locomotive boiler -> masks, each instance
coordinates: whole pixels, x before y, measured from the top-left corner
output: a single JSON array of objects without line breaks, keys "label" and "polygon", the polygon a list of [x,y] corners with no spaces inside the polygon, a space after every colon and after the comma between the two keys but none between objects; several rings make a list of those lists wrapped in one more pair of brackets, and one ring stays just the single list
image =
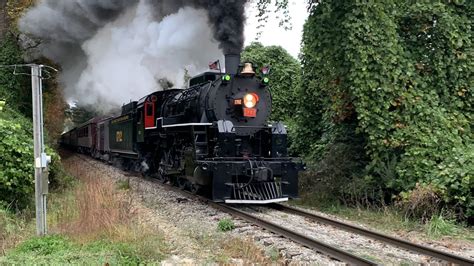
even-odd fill
[{"label": "locomotive boiler", "polygon": [[148,174],[165,182],[171,182],[182,188],[197,192],[207,193],[213,201],[231,203],[267,203],[284,201],[298,196],[298,173],[304,166],[298,158],[289,158],[287,148],[287,130],[281,122],[269,122],[272,105],[272,99],[269,87],[269,79],[264,75],[258,76],[250,63],[240,64],[240,55],[226,55],[226,73],[206,72],[190,79],[188,88],[157,91],[137,101],[124,105],[120,116],[109,119],[107,129],[109,150],[94,154],[106,154],[106,158],[110,160],[119,159],[134,163],[135,168],[140,168]]}]

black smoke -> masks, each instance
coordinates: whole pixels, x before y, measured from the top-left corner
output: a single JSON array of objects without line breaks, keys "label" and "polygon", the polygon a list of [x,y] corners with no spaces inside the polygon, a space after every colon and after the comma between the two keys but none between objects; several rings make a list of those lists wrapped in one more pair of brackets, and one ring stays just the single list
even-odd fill
[{"label": "black smoke", "polygon": [[[99,29],[122,13],[128,8],[137,4],[140,0],[70,0],[66,1],[48,0],[42,0],[24,16],[20,22],[20,28],[24,32],[42,39],[56,48],[61,47],[69,53],[71,48],[77,51],[77,46],[94,35]],[[209,23],[213,30],[214,38],[220,43],[220,47],[224,53],[238,53],[243,49],[244,39],[245,7],[247,0],[147,0],[155,9],[158,21],[166,15],[175,13],[181,8],[187,6],[206,9],[208,15]],[[54,52],[48,51],[46,55],[58,60],[62,56],[55,56]]]},{"label": "black smoke", "polygon": [[243,47],[244,41],[245,6],[246,1],[240,0],[212,0],[208,2],[207,10],[209,15],[209,20],[213,28],[214,38],[220,43],[220,47],[224,52],[226,54],[233,54],[240,53]]},{"label": "black smoke", "polygon": [[154,7],[158,17],[160,17],[177,12],[181,7],[190,6],[197,8],[202,8],[207,10],[209,22],[213,30],[214,38],[220,43],[220,47],[225,54],[230,53],[240,53],[243,47],[244,41],[245,8],[247,0],[148,0]]}]

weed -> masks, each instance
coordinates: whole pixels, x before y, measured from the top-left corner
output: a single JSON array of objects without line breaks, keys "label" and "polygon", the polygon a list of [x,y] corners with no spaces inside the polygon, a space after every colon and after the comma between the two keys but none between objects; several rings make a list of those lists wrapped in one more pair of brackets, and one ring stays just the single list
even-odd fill
[{"label": "weed", "polygon": [[218,229],[223,232],[230,231],[234,229],[235,229],[235,225],[233,221],[232,220],[228,218],[224,218],[224,219],[219,220],[218,225]]},{"label": "weed", "polygon": [[223,257],[238,258],[244,260],[244,265],[251,264],[258,264],[267,265],[279,260],[279,254],[277,250],[273,257],[267,256],[266,252],[259,247],[255,245],[253,241],[247,239],[235,238],[221,240],[222,242],[223,254],[219,254]]},{"label": "weed", "polygon": [[17,247],[15,251],[17,253],[26,253],[30,252],[35,253],[38,255],[49,255],[53,253],[57,252],[61,250],[68,250],[72,248],[72,244],[67,238],[59,235],[49,235],[42,237],[35,237],[28,240],[24,242]]},{"label": "weed", "polygon": [[443,217],[443,215],[439,214],[440,215],[435,215],[431,217],[430,221],[425,225],[426,231],[429,236],[434,238],[438,238],[442,236],[452,235],[458,232],[455,223],[452,221]]},{"label": "weed", "polygon": [[278,249],[272,246],[271,248],[267,249],[266,254],[270,259],[274,262],[278,261],[281,257],[279,252]]},{"label": "weed", "polygon": [[76,243],[71,239],[67,237],[59,235],[52,235],[39,238],[38,237],[32,238],[24,242],[4,257],[0,258],[0,265],[30,265],[34,263],[36,265],[60,265],[64,264],[85,265],[137,265],[150,263],[160,261],[163,257],[156,257],[144,256],[139,252],[139,247],[133,243],[119,243],[103,240],[95,241],[85,244]]},{"label": "weed", "polygon": [[[20,242],[25,238],[31,235],[33,232],[32,227],[28,226],[28,222],[29,218],[24,215],[20,214],[15,215],[11,213],[7,210],[0,208],[0,255],[5,254],[6,250],[10,249]],[[27,210],[24,214],[29,214]]]},{"label": "weed", "polygon": [[121,190],[129,190],[130,188],[130,179],[125,179],[127,180],[120,180],[116,182],[117,186],[118,189]]}]

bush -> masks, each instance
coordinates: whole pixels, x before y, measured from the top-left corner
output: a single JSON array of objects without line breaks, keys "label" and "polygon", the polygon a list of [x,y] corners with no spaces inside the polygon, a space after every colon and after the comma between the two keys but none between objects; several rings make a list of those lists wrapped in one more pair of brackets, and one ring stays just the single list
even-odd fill
[{"label": "bush", "polygon": [[430,185],[423,185],[417,184],[415,188],[407,192],[402,192],[400,196],[400,200],[396,203],[404,210],[406,217],[420,219],[424,222],[428,221],[435,215],[439,214],[442,208],[441,204],[440,192],[434,187]]},{"label": "bush", "polygon": [[[0,204],[6,205],[10,205],[15,208],[20,209],[24,208],[32,202],[32,196],[34,191],[33,144],[32,127],[30,122],[22,116],[10,110],[2,110],[0,114],[0,193],[2,197],[0,200]],[[50,164],[50,180],[52,188],[58,187],[68,182],[66,176],[61,174],[61,167],[59,163],[60,158],[55,152],[47,148],[48,154],[52,156],[52,164]]]},{"label": "bush", "polygon": [[31,131],[31,127],[24,118],[12,112],[5,113],[0,113],[0,170],[0,193],[4,204],[12,204],[17,207],[23,208],[31,202],[31,197],[34,190],[33,146],[33,141]]}]

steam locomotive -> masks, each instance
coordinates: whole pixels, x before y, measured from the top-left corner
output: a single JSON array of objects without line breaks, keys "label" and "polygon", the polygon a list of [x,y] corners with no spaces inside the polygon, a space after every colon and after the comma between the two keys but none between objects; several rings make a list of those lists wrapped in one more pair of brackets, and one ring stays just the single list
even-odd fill
[{"label": "steam locomotive", "polygon": [[285,201],[298,196],[298,172],[304,168],[300,159],[289,157],[287,149],[287,130],[281,122],[268,123],[272,105],[272,100],[269,88],[268,76],[258,77],[251,63],[240,64],[240,55],[226,55],[226,73],[206,72],[192,78],[187,89],[171,89],[152,93],[138,100],[123,106],[119,116],[106,118],[95,118],[62,135],[61,140],[62,144],[104,160],[121,164],[139,170],[164,182],[170,182],[182,188],[198,193],[203,190],[215,202],[262,204]]}]

